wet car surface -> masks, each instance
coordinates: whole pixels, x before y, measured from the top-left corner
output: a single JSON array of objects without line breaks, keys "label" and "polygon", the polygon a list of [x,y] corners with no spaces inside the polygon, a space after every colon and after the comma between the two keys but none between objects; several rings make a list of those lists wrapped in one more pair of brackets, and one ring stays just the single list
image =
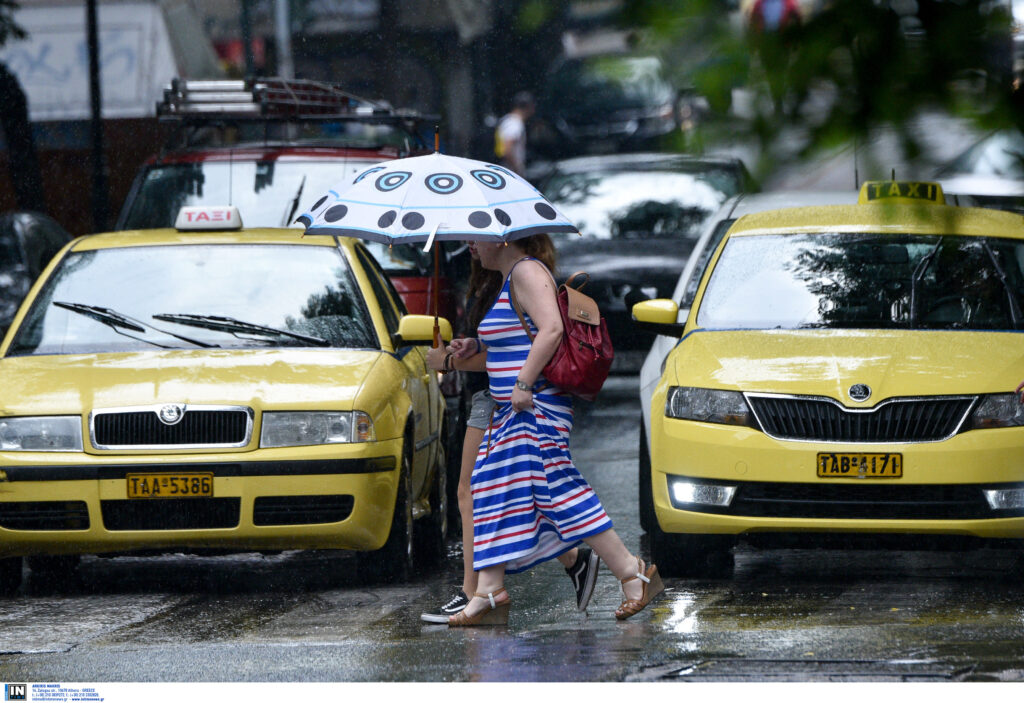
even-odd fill
[{"label": "wet car surface", "polygon": [[[576,613],[569,580],[554,562],[509,579],[513,605],[509,627],[454,631],[420,622],[418,614],[448,597],[458,569],[457,545],[451,541],[448,564],[423,572],[410,583],[369,587],[360,583],[356,560],[344,553],[290,551],[264,555],[85,558],[75,582],[54,584],[30,572],[17,599],[0,599],[0,678],[36,681],[539,681],[1024,681],[1024,587],[1018,577],[1022,554],[1013,550],[931,551],[738,550],[733,580],[666,579],[667,591],[638,617],[619,623],[611,614],[621,598],[616,581],[603,566],[589,614]],[[647,552],[637,524],[635,474],[637,431],[622,421],[638,414],[636,379],[613,378],[597,403],[580,406],[573,438],[574,457],[601,497],[627,547]]]}]

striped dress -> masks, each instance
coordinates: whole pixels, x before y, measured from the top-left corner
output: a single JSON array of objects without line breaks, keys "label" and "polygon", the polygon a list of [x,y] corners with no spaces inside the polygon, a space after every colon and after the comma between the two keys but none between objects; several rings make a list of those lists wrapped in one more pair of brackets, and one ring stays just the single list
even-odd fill
[{"label": "striped dress", "polygon": [[[474,570],[505,563],[506,573],[517,573],[578,546],[582,540],[613,527],[596,494],[573,464],[567,443],[573,422],[572,397],[553,387],[541,388],[546,382],[541,376],[535,385],[533,411],[514,412],[510,402],[514,383],[532,345],[510,303],[508,277],[497,298],[478,328],[478,334],[487,347],[487,370],[491,394],[497,405],[490,426],[481,444],[471,478],[474,530]],[[537,329],[524,311],[524,316],[534,335]]]}]

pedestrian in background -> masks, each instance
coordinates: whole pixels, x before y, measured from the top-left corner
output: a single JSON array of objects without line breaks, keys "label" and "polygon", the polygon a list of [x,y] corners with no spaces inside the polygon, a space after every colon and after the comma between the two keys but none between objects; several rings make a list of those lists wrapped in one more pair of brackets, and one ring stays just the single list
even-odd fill
[{"label": "pedestrian in background", "polygon": [[510,597],[504,587],[505,574],[523,571],[539,563],[560,556],[585,543],[603,559],[622,584],[624,599],[615,614],[621,620],[640,612],[664,587],[655,567],[632,555],[612,528],[612,524],[596,494],[573,464],[567,443],[574,419],[571,396],[547,383],[541,372],[561,342],[563,329],[552,272],[543,262],[553,260],[553,246],[549,236],[541,234],[510,242],[480,242],[476,247],[482,267],[502,273],[502,289],[479,325],[480,345],[487,347],[486,368],[495,409],[471,475],[474,569],[478,572],[477,589],[464,609],[447,620],[450,627],[505,624],[508,620]]},{"label": "pedestrian in background", "polygon": [[529,92],[521,91],[514,96],[511,111],[501,118],[496,127],[495,136],[495,154],[500,163],[516,173],[525,177],[526,169],[526,144],[527,138],[526,123],[535,111],[535,105],[533,97]]},{"label": "pedestrian in background", "polygon": [[[493,415],[495,404],[489,393],[486,371],[486,349],[477,336],[477,328],[486,313],[492,306],[501,288],[503,280],[500,272],[480,267],[475,242],[470,242],[471,271],[466,304],[465,329],[466,338],[453,339],[447,349],[433,348],[427,351],[427,363],[430,368],[447,373],[452,371],[463,372],[463,392],[470,396],[457,494],[461,520],[463,547],[463,577],[460,591],[434,611],[422,614],[421,619],[426,622],[446,624],[449,617],[463,610],[469,602],[469,594],[477,592],[477,574],[473,567],[473,502],[470,479],[480,446]],[[557,556],[573,582],[578,610],[585,611],[592,595],[599,567],[599,558],[591,549],[574,549]],[[547,252],[546,265],[554,269],[554,248]]]}]

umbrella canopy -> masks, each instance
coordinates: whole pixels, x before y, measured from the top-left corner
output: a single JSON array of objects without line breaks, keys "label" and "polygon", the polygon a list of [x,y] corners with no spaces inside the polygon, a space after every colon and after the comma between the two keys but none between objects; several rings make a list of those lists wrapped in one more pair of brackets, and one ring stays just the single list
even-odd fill
[{"label": "umbrella canopy", "polygon": [[528,182],[506,168],[485,162],[433,153],[429,155],[386,161],[367,169],[354,178],[339,183],[295,220],[306,225],[306,234],[350,236],[392,244],[456,240],[464,241],[512,240],[540,233],[577,232],[577,228]]}]

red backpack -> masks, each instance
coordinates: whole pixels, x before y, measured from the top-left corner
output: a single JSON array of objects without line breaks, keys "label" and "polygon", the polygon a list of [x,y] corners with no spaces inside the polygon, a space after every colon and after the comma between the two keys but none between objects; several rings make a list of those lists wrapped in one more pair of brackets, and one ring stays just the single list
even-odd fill
[{"label": "red backpack", "polygon": [[[606,322],[601,316],[596,301],[579,291],[589,279],[589,275],[583,272],[575,272],[557,290],[557,299],[563,324],[563,337],[552,358],[541,372],[549,383],[564,391],[587,400],[593,400],[607,378],[614,356],[613,349]],[[510,280],[509,288],[511,304],[532,344],[534,338],[518,306]]]}]

